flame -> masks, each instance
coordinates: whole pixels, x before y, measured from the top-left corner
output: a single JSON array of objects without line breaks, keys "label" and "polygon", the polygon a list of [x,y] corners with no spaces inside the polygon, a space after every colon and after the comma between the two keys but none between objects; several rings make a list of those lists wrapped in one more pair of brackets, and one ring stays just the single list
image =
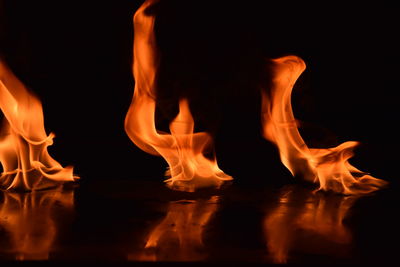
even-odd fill
[{"label": "flame", "polygon": [[292,175],[301,175],[307,180],[312,182],[319,183],[319,190],[330,190],[338,193],[349,194],[362,194],[372,192],[386,185],[386,181],[375,178],[359,170],[350,164],[348,161],[353,155],[353,150],[358,144],[358,142],[351,141],[343,143],[336,147],[324,149],[316,149],[310,148],[306,145],[299,132],[297,127],[297,123],[294,117],[291,105],[291,93],[294,85],[297,79],[305,69],[306,65],[301,58],[294,56],[288,56],[272,60],[274,77],[272,87],[270,93],[263,92],[262,95],[263,108],[262,113],[264,137],[275,144],[279,150],[282,163],[291,171]]},{"label": "flame", "polygon": [[73,181],[78,178],[73,176],[73,171],[72,167],[68,167],[64,168],[48,154],[47,147],[53,144],[54,134],[46,135],[42,108],[40,101],[31,93],[26,88],[13,74],[4,63],[0,61],[0,108],[4,115],[3,124],[0,130],[0,162],[3,168],[3,172],[0,177],[0,189],[31,190],[43,189],[54,186],[67,181]]},{"label": "flame", "polygon": [[214,196],[207,200],[183,200],[170,202],[166,217],[154,228],[146,239],[145,250],[138,256],[133,254],[128,257],[132,260],[163,261],[196,261],[203,260],[207,255],[202,251],[203,247],[203,231],[218,208],[219,196]]},{"label": "flame", "polygon": [[52,218],[52,210],[55,205],[64,207],[69,210],[73,210],[73,197],[74,191],[68,191],[52,190],[50,191],[35,191],[27,193],[6,192],[2,192],[4,199],[0,206],[0,225],[5,231],[10,238],[10,244],[11,250],[7,252],[15,255],[17,260],[47,260],[57,234],[58,226]]},{"label": "flame", "polygon": [[218,188],[226,181],[233,179],[219,168],[215,158],[209,159],[204,156],[206,149],[210,147],[213,141],[211,136],[205,132],[194,133],[194,121],[192,117],[187,99],[180,99],[179,104],[179,112],[177,116],[170,124],[170,134],[158,131],[155,125],[155,110],[156,106],[154,89],[155,89],[158,61],[156,42],[153,31],[154,27],[155,17],[145,13],[147,9],[158,1],[147,0],[134,15],[134,43],[133,52],[134,56],[133,71],[135,82],[134,95],[125,120],[125,130],[133,143],[146,152],[154,155],[162,156],[170,166],[165,175],[170,178],[166,180],[167,186],[173,189],[185,191],[193,191],[198,188],[214,186]]},{"label": "flame", "polygon": [[[298,250],[310,247],[315,250],[319,250],[322,245],[322,241],[327,241],[337,245],[330,253],[340,254],[340,246],[349,245],[352,241],[352,236],[351,232],[342,222],[358,197],[354,196],[328,195],[306,191],[297,191],[290,187],[289,190],[284,190],[281,194],[278,205],[264,220],[264,228],[268,251],[274,263],[286,263],[288,259],[288,255],[292,247]],[[313,248],[309,238],[315,235],[321,238],[319,244]],[[300,245],[302,237],[306,240],[304,246]],[[306,239],[302,231],[307,233]],[[317,251],[312,251],[313,255]]]}]

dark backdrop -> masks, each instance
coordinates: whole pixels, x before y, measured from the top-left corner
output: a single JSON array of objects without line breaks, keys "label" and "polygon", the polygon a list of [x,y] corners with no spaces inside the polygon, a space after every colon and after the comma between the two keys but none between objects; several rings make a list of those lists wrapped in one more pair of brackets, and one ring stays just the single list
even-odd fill
[{"label": "dark backdrop", "polygon": [[[280,163],[275,148],[262,138],[260,132],[260,102],[258,88],[260,83],[270,76],[265,70],[265,58],[296,54],[305,60],[307,69],[298,82],[293,98],[295,116],[304,122],[304,132],[315,145],[330,145],[349,140],[359,140],[362,144],[353,162],[361,169],[388,180],[396,181],[397,131],[395,127],[398,121],[397,78],[398,69],[397,15],[399,10],[388,6],[310,5],[268,4],[264,1],[163,1],[158,10],[156,32],[162,56],[160,85],[165,85],[164,100],[170,100],[176,91],[193,97],[194,115],[198,126],[216,133],[216,151],[221,168],[239,181],[258,181],[289,182],[291,178]],[[166,164],[162,159],[148,155],[134,146],[124,132],[123,123],[133,93],[134,81],[131,73],[133,32],[132,16],[143,1],[38,1],[2,0],[0,6],[1,54],[21,80],[41,98],[44,110],[46,129],[56,133],[55,144],[50,148],[53,156],[64,165],[74,165],[83,183],[98,179],[148,179],[161,180]],[[171,116],[165,108],[160,114],[166,117]]]}]

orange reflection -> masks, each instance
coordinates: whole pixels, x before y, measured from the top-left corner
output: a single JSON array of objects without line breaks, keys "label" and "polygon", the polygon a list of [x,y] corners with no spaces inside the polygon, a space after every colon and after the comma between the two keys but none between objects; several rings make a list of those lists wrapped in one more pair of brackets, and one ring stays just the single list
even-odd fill
[{"label": "orange reflection", "polygon": [[53,144],[54,133],[47,135],[44,126],[44,120],[42,106],[38,98],[31,93],[15,76],[9,68],[0,60],[0,109],[4,115],[3,123],[0,129],[0,164],[3,169],[0,178],[0,188],[7,190],[11,189],[16,190],[27,191],[47,188],[57,186],[62,183],[75,180],[72,167],[64,168],[48,154],[47,147]]},{"label": "orange reflection", "polygon": [[167,186],[175,190],[192,191],[202,187],[220,187],[224,181],[233,180],[230,176],[225,174],[219,167],[215,158],[209,159],[203,155],[212,145],[212,137],[206,132],[194,132],[194,121],[190,109],[190,104],[187,99],[181,99],[179,103],[179,114],[170,124],[170,133],[161,132],[156,129],[155,121],[156,97],[155,92],[157,71],[159,62],[159,57],[154,32],[155,17],[148,9],[159,1],[155,0],[147,0],[137,11],[134,16],[134,43],[133,52],[134,56],[133,67],[133,72],[135,80],[135,86],[133,98],[125,119],[125,130],[134,144],[144,151],[153,155],[161,156],[167,161],[169,168],[165,175],[170,179],[166,180]]},{"label": "orange reflection", "polygon": [[274,263],[286,263],[292,250],[297,251],[335,255],[345,253],[352,241],[352,235],[350,230],[342,223],[358,196],[327,195],[322,193],[315,193],[306,189],[288,187],[280,194],[278,206],[271,213],[267,215],[264,221],[264,228],[269,255]]},{"label": "orange reflection", "polygon": [[293,175],[299,175],[303,177],[307,180],[319,184],[321,190],[330,190],[338,193],[349,194],[362,194],[372,192],[386,185],[386,181],[375,178],[357,169],[347,161],[353,156],[353,148],[359,144],[353,141],[346,142],[336,147],[324,149],[317,149],[309,148],[301,137],[297,127],[297,122],[294,116],[291,104],[291,95],[294,84],[298,78],[306,68],[304,61],[300,58],[295,56],[287,56],[272,60],[273,82],[270,92],[263,92],[262,96],[263,108],[262,112],[264,137],[275,144],[279,150],[282,163],[290,170]]},{"label": "orange reflection", "polygon": [[154,261],[195,261],[204,260],[208,255],[204,252],[203,237],[203,231],[218,208],[218,202],[219,198],[216,195],[207,200],[183,200],[170,202],[166,216],[150,233],[145,242],[144,251],[139,254],[131,254],[127,257],[131,260]]},{"label": "orange reflection", "polygon": [[9,245],[10,249],[7,249],[7,254],[15,255],[16,260],[47,260],[57,234],[58,226],[56,221],[52,219],[53,212],[53,208],[58,208],[62,207],[72,211],[74,204],[74,191],[71,190],[67,191],[60,190],[42,191],[35,191],[27,193],[2,192],[3,201],[0,205],[0,225],[9,238]]}]

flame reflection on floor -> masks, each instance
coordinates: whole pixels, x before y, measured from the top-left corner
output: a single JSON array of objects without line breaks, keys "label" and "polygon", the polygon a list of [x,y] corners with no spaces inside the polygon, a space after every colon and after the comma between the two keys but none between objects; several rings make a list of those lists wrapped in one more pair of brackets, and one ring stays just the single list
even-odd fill
[{"label": "flame reflection on floor", "polygon": [[53,210],[61,207],[71,212],[74,210],[74,191],[70,190],[66,191],[59,189],[48,191],[36,191],[28,193],[0,192],[3,200],[0,204],[0,228],[7,233],[8,240],[1,240],[2,244],[8,244],[0,247],[7,247],[7,251],[3,252],[18,260],[47,260],[52,249],[57,236],[59,220],[53,219]]},{"label": "flame reflection on floor", "polygon": [[168,210],[165,217],[150,233],[146,239],[143,252],[138,254],[132,254],[128,255],[128,260],[153,261],[197,261],[204,260],[207,256],[203,242],[203,231],[218,208],[218,203],[219,197],[215,196],[208,199],[188,200],[173,201],[169,203]]},{"label": "flame reflection on floor", "polygon": [[373,263],[391,262],[396,256],[397,247],[392,244],[398,240],[395,232],[398,227],[398,220],[392,215],[398,195],[378,194],[372,197],[344,196],[322,192],[314,192],[301,186],[289,186],[282,189],[270,188],[244,188],[232,186],[222,194],[197,194],[195,198],[191,193],[185,193],[168,190],[162,183],[144,181],[136,182],[114,179],[94,182],[93,186],[77,188],[76,192],[62,191],[37,191],[29,193],[0,192],[0,261],[21,260],[49,260],[50,265],[53,261],[83,262],[87,261],[117,263],[129,261],[167,262],[188,261],[209,264],[213,262],[229,262],[265,264],[286,262],[290,264],[325,263]]},{"label": "flame reflection on floor", "polygon": [[352,241],[352,235],[350,231],[343,222],[349,210],[357,199],[357,196],[345,196],[320,193],[316,193],[306,189],[290,187],[286,187],[281,191],[278,202],[275,208],[269,211],[264,221],[264,228],[267,244],[268,253],[272,261],[276,263],[286,263],[292,250],[299,252],[305,252],[327,254],[344,254],[349,253],[349,246]]}]

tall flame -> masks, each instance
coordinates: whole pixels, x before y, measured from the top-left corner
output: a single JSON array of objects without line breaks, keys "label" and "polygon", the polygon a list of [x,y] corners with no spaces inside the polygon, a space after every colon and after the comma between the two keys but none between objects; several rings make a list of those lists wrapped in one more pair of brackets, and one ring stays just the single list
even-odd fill
[{"label": "tall flame", "polygon": [[10,238],[10,245],[11,249],[7,252],[12,254],[18,260],[47,260],[58,232],[58,223],[52,219],[52,209],[56,206],[62,206],[68,210],[72,211],[74,203],[73,202],[74,191],[51,190],[49,191],[37,191],[26,193],[6,192],[2,192],[4,199],[0,206],[0,226],[7,234]]},{"label": "tall flame", "polygon": [[306,145],[299,132],[297,127],[297,123],[294,117],[291,104],[291,92],[296,81],[301,74],[305,69],[306,65],[301,58],[294,56],[288,56],[272,60],[274,73],[273,84],[270,93],[263,92],[262,96],[263,108],[262,113],[264,137],[277,145],[279,150],[282,163],[290,170],[293,175],[301,175],[307,180],[312,182],[319,183],[319,189],[332,191],[345,194],[360,194],[372,192],[386,185],[387,182],[373,177],[357,169],[347,161],[353,156],[353,149],[359,143],[352,141],[346,142],[336,147],[324,149],[316,149],[310,148]]},{"label": "tall flame", "polygon": [[0,162],[3,168],[3,172],[0,177],[0,188],[8,190],[10,189],[19,190],[34,190],[52,187],[61,183],[75,180],[72,167],[63,168],[60,164],[49,155],[47,149],[53,142],[54,134],[47,135],[44,128],[44,121],[42,107],[40,101],[31,93],[24,86],[13,74],[4,63],[0,61],[0,108],[4,115],[3,124],[0,130]]},{"label": "tall flame", "polygon": [[[305,231],[308,237],[311,236],[321,237],[321,246],[323,240],[337,246],[330,246],[335,249],[326,252],[337,254],[341,252],[339,248],[343,247],[346,251],[348,245],[352,243],[352,235],[349,229],[342,222],[359,196],[352,196],[329,195],[310,192],[304,189],[299,191],[290,188],[281,193],[277,207],[264,219],[264,228],[267,244],[268,251],[273,262],[278,263],[286,263],[291,249],[302,249],[301,242],[305,235],[300,233]],[[307,247],[312,247],[308,239],[307,242]],[[317,245],[314,249],[319,250]],[[311,251],[313,254],[318,251]]]},{"label": "tall flame", "polygon": [[203,233],[204,229],[218,208],[218,197],[214,196],[207,200],[183,200],[170,202],[167,214],[163,220],[152,230],[147,238],[144,251],[139,255],[130,255],[130,259],[134,260],[157,261],[196,261],[203,260],[207,255],[202,252],[203,246]]},{"label": "tall flame", "polygon": [[147,9],[157,2],[156,0],[147,0],[134,15],[134,43],[133,52],[134,56],[133,71],[135,82],[134,95],[125,120],[125,130],[132,141],[140,148],[150,154],[161,156],[166,160],[169,166],[166,176],[171,178],[166,180],[167,186],[176,190],[193,191],[198,188],[211,186],[220,187],[224,181],[233,179],[227,175],[218,167],[216,160],[206,158],[203,153],[212,143],[212,138],[207,132],[200,132],[194,133],[194,121],[190,112],[188,99],[181,99],[179,103],[179,114],[170,124],[170,134],[158,131],[155,125],[155,89],[158,64],[158,59],[154,28],[155,16],[146,13]]}]

